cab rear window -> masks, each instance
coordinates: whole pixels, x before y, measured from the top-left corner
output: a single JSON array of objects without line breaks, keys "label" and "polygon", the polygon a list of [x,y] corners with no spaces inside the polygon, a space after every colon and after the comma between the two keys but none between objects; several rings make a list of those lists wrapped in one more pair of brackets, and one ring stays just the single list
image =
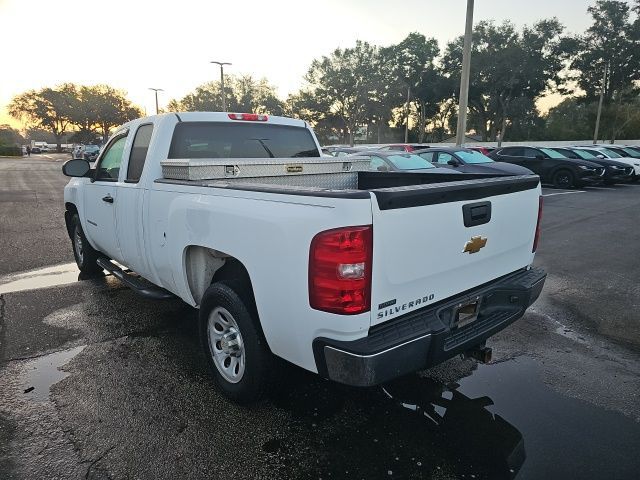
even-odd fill
[{"label": "cab rear window", "polygon": [[185,158],[282,158],[305,157],[319,157],[320,153],[309,130],[301,127],[259,123],[213,122],[183,122],[176,125],[173,136],[168,158],[172,159]]}]

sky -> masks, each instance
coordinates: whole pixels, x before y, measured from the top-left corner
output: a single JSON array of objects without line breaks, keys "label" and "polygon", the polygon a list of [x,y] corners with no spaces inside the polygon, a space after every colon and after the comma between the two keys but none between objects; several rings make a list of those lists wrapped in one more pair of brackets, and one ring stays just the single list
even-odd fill
[{"label": "sky", "polygon": [[[6,106],[13,96],[24,91],[69,82],[89,85],[104,83],[126,91],[129,98],[149,114],[155,113],[154,94],[149,88],[163,88],[158,97],[161,108],[172,98],[180,98],[202,83],[219,78],[219,66],[208,63],[212,60],[231,62],[224,72],[265,77],[276,86],[281,98],[303,86],[303,77],[313,59],[329,54],[336,48],[353,46],[358,38],[380,46],[397,43],[414,31],[436,38],[441,47],[464,32],[466,0],[315,0],[238,0],[234,1],[204,0],[183,0],[168,2],[139,0],[0,0],[0,43],[2,50],[0,72],[0,122],[20,126],[6,114]],[[493,18],[498,22],[508,19],[520,26],[555,15],[572,33],[582,32],[591,23],[586,8],[596,0],[475,0],[474,22]],[[551,104],[558,99],[549,99],[543,106]]]}]

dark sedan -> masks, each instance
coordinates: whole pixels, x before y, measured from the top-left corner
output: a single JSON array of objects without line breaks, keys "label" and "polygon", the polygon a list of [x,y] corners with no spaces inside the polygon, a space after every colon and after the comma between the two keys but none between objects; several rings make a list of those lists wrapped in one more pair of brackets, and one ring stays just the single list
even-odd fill
[{"label": "dark sedan", "polygon": [[449,174],[462,172],[453,172],[449,169],[436,167],[428,161],[418,155],[411,153],[398,152],[374,150],[368,150],[352,155],[359,157],[364,157],[370,159],[370,169],[377,171],[404,171],[423,172],[429,169],[428,173],[444,173]]},{"label": "dark sedan", "polygon": [[452,169],[464,173],[484,173],[508,175],[529,175],[533,172],[524,167],[507,163],[496,162],[478,151],[472,149],[462,148],[433,147],[428,149],[412,152],[418,155],[437,166]]},{"label": "dark sedan", "polygon": [[567,158],[554,150],[547,148],[523,146],[510,146],[497,149],[488,156],[496,161],[516,164],[527,168],[540,176],[542,183],[551,184],[559,188],[569,188],[602,183],[605,170],[601,165],[584,160]]},{"label": "dark sedan", "polygon": [[601,159],[589,152],[582,150],[569,147],[552,147],[552,149],[568,158],[588,160],[590,162],[599,164],[605,168],[604,183],[608,185],[612,185],[618,183],[630,182],[632,180],[634,171],[629,165],[610,159]]}]

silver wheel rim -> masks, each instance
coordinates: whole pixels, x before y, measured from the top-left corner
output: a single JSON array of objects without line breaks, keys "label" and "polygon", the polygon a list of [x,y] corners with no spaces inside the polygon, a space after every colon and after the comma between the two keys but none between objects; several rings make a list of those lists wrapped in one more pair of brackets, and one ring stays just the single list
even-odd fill
[{"label": "silver wheel rim", "polygon": [[81,236],[78,228],[76,228],[74,235],[74,245],[76,252],[78,260],[78,263],[81,265],[83,262],[83,244]]},{"label": "silver wheel rim", "polygon": [[231,383],[237,383],[242,379],[245,369],[245,352],[243,340],[238,326],[233,316],[224,307],[216,307],[210,314],[208,320],[207,329],[209,348],[213,361],[217,369],[225,380]]}]

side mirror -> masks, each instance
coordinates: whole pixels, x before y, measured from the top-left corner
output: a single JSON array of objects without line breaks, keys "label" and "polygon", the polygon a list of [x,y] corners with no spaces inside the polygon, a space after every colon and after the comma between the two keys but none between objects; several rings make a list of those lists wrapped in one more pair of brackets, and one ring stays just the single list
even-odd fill
[{"label": "side mirror", "polygon": [[70,177],[85,177],[90,172],[91,168],[89,162],[83,159],[73,159],[69,160],[63,164],[62,169],[63,174]]},{"label": "side mirror", "polygon": [[603,156],[605,155],[599,154],[595,156],[599,159],[604,159],[607,157]]},{"label": "side mirror", "polygon": [[387,166],[384,166],[382,165],[377,167],[377,171],[381,171],[385,172],[389,170]]},{"label": "side mirror", "polygon": [[544,158],[544,156],[540,154],[537,154],[535,157],[536,160],[543,160]]},{"label": "side mirror", "polygon": [[457,167],[459,166],[459,162],[455,159],[451,159],[447,161],[447,164],[453,166],[453,167]]}]

